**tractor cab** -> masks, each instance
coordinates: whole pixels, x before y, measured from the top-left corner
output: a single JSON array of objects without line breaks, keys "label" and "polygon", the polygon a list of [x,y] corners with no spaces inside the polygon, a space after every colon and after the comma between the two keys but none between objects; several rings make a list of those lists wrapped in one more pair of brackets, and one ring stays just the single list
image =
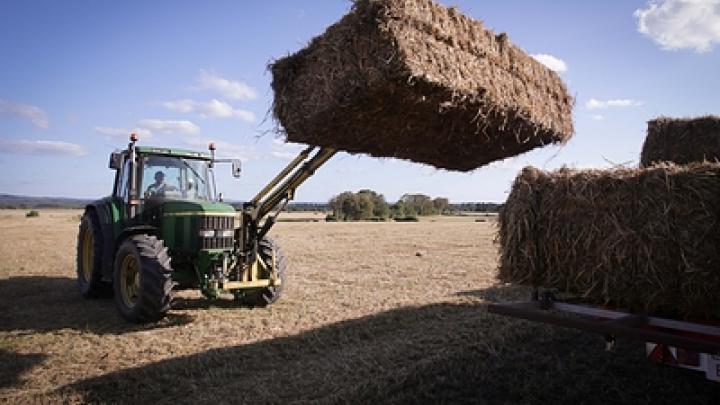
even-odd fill
[{"label": "tractor cab", "polygon": [[[213,167],[216,162],[231,162],[233,177],[240,177],[240,161],[235,159],[215,159],[214,153],[215,147],[211,143],[209,153],[175,149],[144,146],[135,147],[132,143],[128,150],[111,153],[109,167],[116,170],[116,177],[113,195],[129,205],[141,208],[147,205],[153,206],[168,201],[222,202],[216,196]],[[128,212],[128,217],[134,217]]]}]

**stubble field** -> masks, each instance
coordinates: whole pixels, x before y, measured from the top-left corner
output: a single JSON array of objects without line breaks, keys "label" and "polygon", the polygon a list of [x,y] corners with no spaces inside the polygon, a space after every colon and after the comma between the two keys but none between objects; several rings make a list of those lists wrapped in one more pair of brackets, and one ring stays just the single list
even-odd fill
[{"label": "stubble field", "polygon": [[599,336],[500,317],[486,313],[487,302],[526,299],[528,290],[496,284],[497,248],[494,244],[495,224],[493,218],[438,218],[417,223],[360,223],[280,222],[271,233],[290,259],[288,279],[282,300],[267,309],[240,308],[228,299],[209,303],[195,291],[181,291],[168,318],[154,325],[129,325],[117,315],[112,300],[83,300],[75,285],[75,242],[80,211],[42,209],[38,218],[25,218],[23,210],[0,210],[0,402],[249,403],[623,403],[711,403],[720,398],[720,384],[709,382],[699,373],[657,366],[644,358],[644,348],[640,343],[620,341],[615,352],[605,353]]}]

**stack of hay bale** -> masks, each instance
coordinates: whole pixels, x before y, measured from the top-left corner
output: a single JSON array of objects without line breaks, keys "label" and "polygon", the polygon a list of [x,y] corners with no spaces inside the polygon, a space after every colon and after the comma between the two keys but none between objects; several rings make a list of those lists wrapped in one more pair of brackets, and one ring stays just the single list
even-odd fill
[{"label": "stack of hay bale", "polygon": [[680,164],[702,161],[717,162],[720,158],[720,117],[716,116],[703,116],[705,117],[681,119],[662,117],[649,121],[648,126],[647,136],[643,146],[640,161],[641,168],[657,162],[665,161]]},{"label": "stack of hay bale", "polygon": [[573,102],[559,76],[511,43],[505,34],[496,35],[477,21],[463,15],[454,9],[440,6],[429,0],[355,0],[351,12],[310,42],[306,48],[271,64],[273,90],[275,94],[273,112],[289,141],[333,148],[354,153],[366,153],[376,157],[394,157],[432,165],[444,169],[466,171],[552,143],[565,143],[573,133],[572,110]]},{"label": "stack of hay bale", "polygon": [[501,260],[499,277],[502,281],[558,289],[579,295],[591,302],[621,307],[640,312],[670,314],[699,319],[720,317],[720,188],[720,165],[714,162],[720,155],[720,117],[704,117],[695,119],[676,119],[662,118],[650,121],[641,159],[641,169],[626,168],[603,171],[562,169],[551,173],[525,168],[517,178],[500,217]]}]

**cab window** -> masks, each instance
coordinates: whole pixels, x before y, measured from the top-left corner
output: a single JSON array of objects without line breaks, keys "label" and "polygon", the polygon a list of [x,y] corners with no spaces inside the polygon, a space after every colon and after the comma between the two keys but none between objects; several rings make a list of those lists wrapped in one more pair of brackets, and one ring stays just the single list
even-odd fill
[{"label": "cab window", "polygon": [[192,200],[211,201],[211,189],[208,182],[209,174],[207,161],[186,158],[150,155],[142,158],[142,181],[140,192],[143,199],[159,198],[183,200]]},{"label": "cab window", "polygon": [[128,181],[130,169],[130,159],[125,159],[120,175],[119,180],[117,183],[117,189],[115,192],[116,197],[120,198],[127,203],[128,191]]}]

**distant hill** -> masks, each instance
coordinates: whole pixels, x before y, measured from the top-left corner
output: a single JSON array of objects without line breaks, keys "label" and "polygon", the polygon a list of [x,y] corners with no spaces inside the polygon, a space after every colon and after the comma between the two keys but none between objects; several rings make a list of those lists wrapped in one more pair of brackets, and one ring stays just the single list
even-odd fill
[{"label": "distant hill", "polygon": [[6,194],[0,194],[0,208],[5,209],[11,208],[26,209],[69,208],[85,208],[83,207],[92,200],[86,199],[78,199],[59,197],[42,197],[22,196]]},{"label": "distant hill", "polygon": [[[43,209],[54,208],[81,209],[91,202],[91,199],[78,199],[59,197],[43,197],[25,196],[6,194],[0,194],[0,209]],[[304,202],[291,202],[288,206],[286,210],[291,211],[326,211],[330,208],[327,203]],[[242,206],[242,202],[236,201],[228,201],[228,203],[238,208]]]}]

